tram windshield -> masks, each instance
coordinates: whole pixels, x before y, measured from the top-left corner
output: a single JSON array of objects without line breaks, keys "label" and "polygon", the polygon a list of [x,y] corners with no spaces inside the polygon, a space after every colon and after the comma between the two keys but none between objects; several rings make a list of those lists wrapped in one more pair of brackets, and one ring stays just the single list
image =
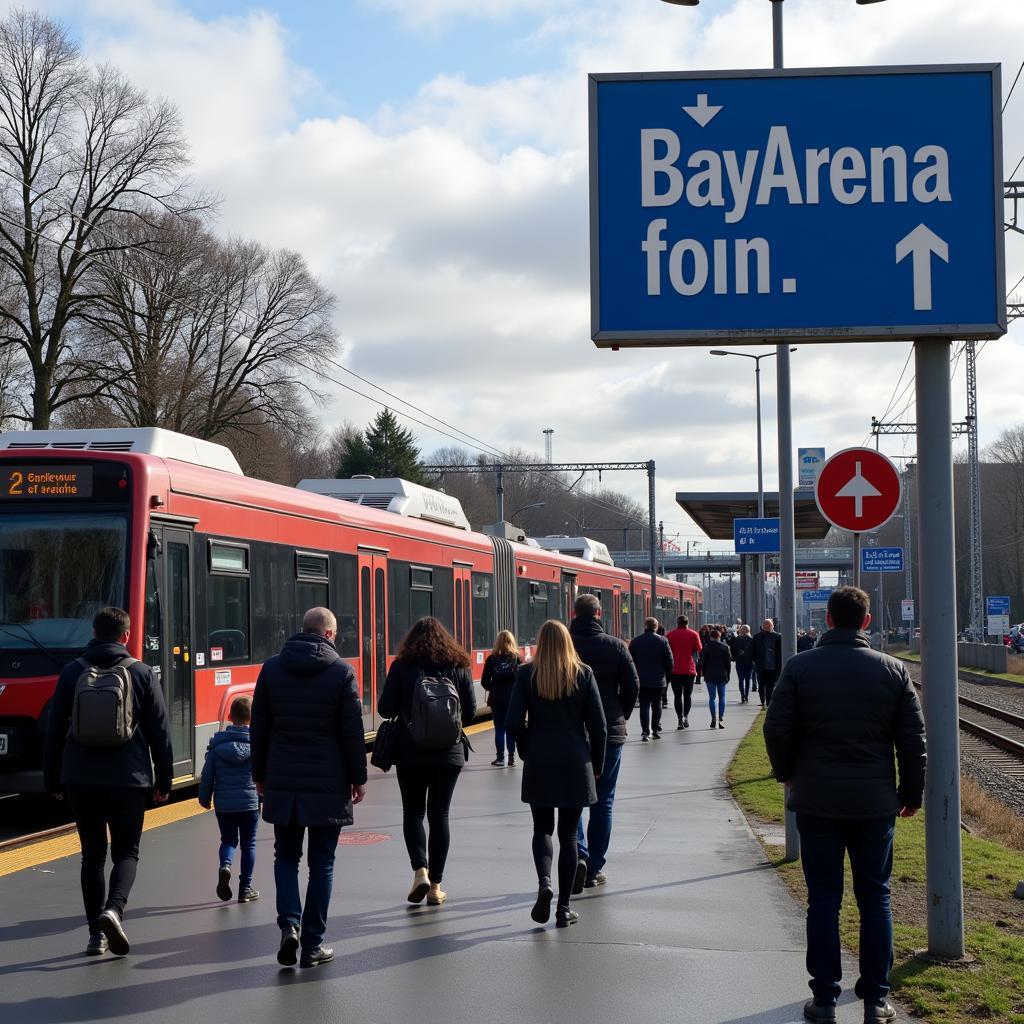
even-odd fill
[{"label": "tram windshield", "polygon": [[30,649],[41,645],[48,649],[82,649],[92,636],[92,619],[98,611],[107,606],[125,607],[128,521],[125,515],[54,512],[0,513],[0,649]]}]

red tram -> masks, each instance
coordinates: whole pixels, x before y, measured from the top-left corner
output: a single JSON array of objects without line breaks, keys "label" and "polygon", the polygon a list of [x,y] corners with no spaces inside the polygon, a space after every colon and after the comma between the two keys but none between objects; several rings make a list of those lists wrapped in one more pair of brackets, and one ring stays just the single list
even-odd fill
[{"label": "red tram", "polygon": [[359,676],[366,732],[376,728],[376,696],[401,637],[416,618],[433,613],[472,653],[476,679],[498,629],[513,629],[528,656],[541,623],[551,616],[568,621],[577,593],[593,592],[601,601],[606,629],[628,640],[651,613],[671,629],[678,613],[696,614],[701,604],[700,589],[659,578],[652,599],[650,576],[533,546],[450,526],[453,499],[427,490],[418,513],[402,515],[320,493],[246,478],[226,447],[154,429],[26,432],[0,435],[0,791],[38,791],[42,730],[57,674],[89,641],[93,614],[107,604],[125,607],[133,622],[130,653],[153,667],[164,689],[172,727],[176,785],[191,781],[200,767],[207,740],[224,723],[232,697],[252,691],[261,663],[297,630],[303,610],[316,605],[330,606],[339,619],[337,647]]}]

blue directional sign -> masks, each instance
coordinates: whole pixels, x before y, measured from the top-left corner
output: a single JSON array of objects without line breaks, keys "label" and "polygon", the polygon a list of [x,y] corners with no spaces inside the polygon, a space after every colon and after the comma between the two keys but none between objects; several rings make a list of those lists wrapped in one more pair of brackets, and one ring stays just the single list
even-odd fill
[{"label": "blue directional sign", "polygon": [[986,616],[1008,616],[1010,613],[1010,596],[986,596]]},{"label": "blue directional sign", "polygon": [[805,604],[827,604],[834,588],[826,588],[828,589],[807,590],[802,592],[803,596],[803,600]]},{"label": "blue directional sign", "polygon": [[590,75],[592,335],[599,346],[760,342],[773,335],[824,341],[890,340],[935,335],[998,337],[1006,330],[999,65],[952,65],[941,67]]},{"label": "blue directional sign", "polygon": [[780,553],[780,522],[778,518],[734,519],[734,545],[738,554],[745,554]]},{"label": "blue directional sign", "polygon": [[900,547],[866,547],[861,549],[861,573],[904,573],[904,549]]}]

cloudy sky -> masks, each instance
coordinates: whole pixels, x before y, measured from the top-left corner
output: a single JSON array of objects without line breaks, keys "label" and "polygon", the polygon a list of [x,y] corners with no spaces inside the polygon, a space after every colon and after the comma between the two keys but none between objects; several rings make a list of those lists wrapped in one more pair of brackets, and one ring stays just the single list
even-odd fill
[{"label": "cloudy sky", "polygon": [[[712,359],[706,349],[603,351],[592,346],[589,327],[586,98],[588,72],[763,67],[770,63],[771,12],[768,0],[705,0],[696,10],[645,0],[284,0],[257,5],[243,0],[49,0],[34,5],[67,21],[92,57],[118,64],[137,83],[178,103],[193,143],[193,177],[222,196],[219,230],[301,250],[338,299],[337,323],[344,342],[343,360],[350,368],[495,447],[543,448],[542,428],[553,427],[557,459],[657,459],[660,481],[658,500],[668,533],[699,536],[673,501],[676,490],[750,489],[755,481],[753,377],[747,361]],[[1000,61],[1005,94],[1024,58],[1024,3],[997,0],[899,0],[859,7],[851,0],[786,0],[786,64],[808,66]],[[864,442],[872,415],[913,419],[911,367],[895,389],[911,347],[896,343],[865,346],[804,346],[793,356],[794,443],[837,449]],[[982,442],[1023,418],[1024,332],[985,345],[979,361]],[[1024,79],[1003,117],[1006,175],[1024,155]],[[338,388],[324,416],[362,425],[377,407]],[[774,379],[765,375],[766,486],[776,487]],[[1008,237],[1008,286],[1024,275],[1024,238]],[[442,435],[413,425],[426,452],[451,441]],[[645,479],[622,474],[615,482],[645,501]],[[965,412],[962,361],[954,381],[954,415]],[[897,456],[913,449],[891,438],[886,449]]]}]

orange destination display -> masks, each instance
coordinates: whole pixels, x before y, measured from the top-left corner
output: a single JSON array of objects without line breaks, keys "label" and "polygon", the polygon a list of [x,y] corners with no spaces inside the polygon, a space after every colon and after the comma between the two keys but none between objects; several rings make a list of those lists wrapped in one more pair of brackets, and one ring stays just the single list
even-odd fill
[{"label": "orange destination display", "polygon": [[91,498],[93,494],[93,467],[89,465],[35,465],[31,466],[5,466],[0,469],[0,496],[6,499],[56,499],[63,498],[74,499]]}]

